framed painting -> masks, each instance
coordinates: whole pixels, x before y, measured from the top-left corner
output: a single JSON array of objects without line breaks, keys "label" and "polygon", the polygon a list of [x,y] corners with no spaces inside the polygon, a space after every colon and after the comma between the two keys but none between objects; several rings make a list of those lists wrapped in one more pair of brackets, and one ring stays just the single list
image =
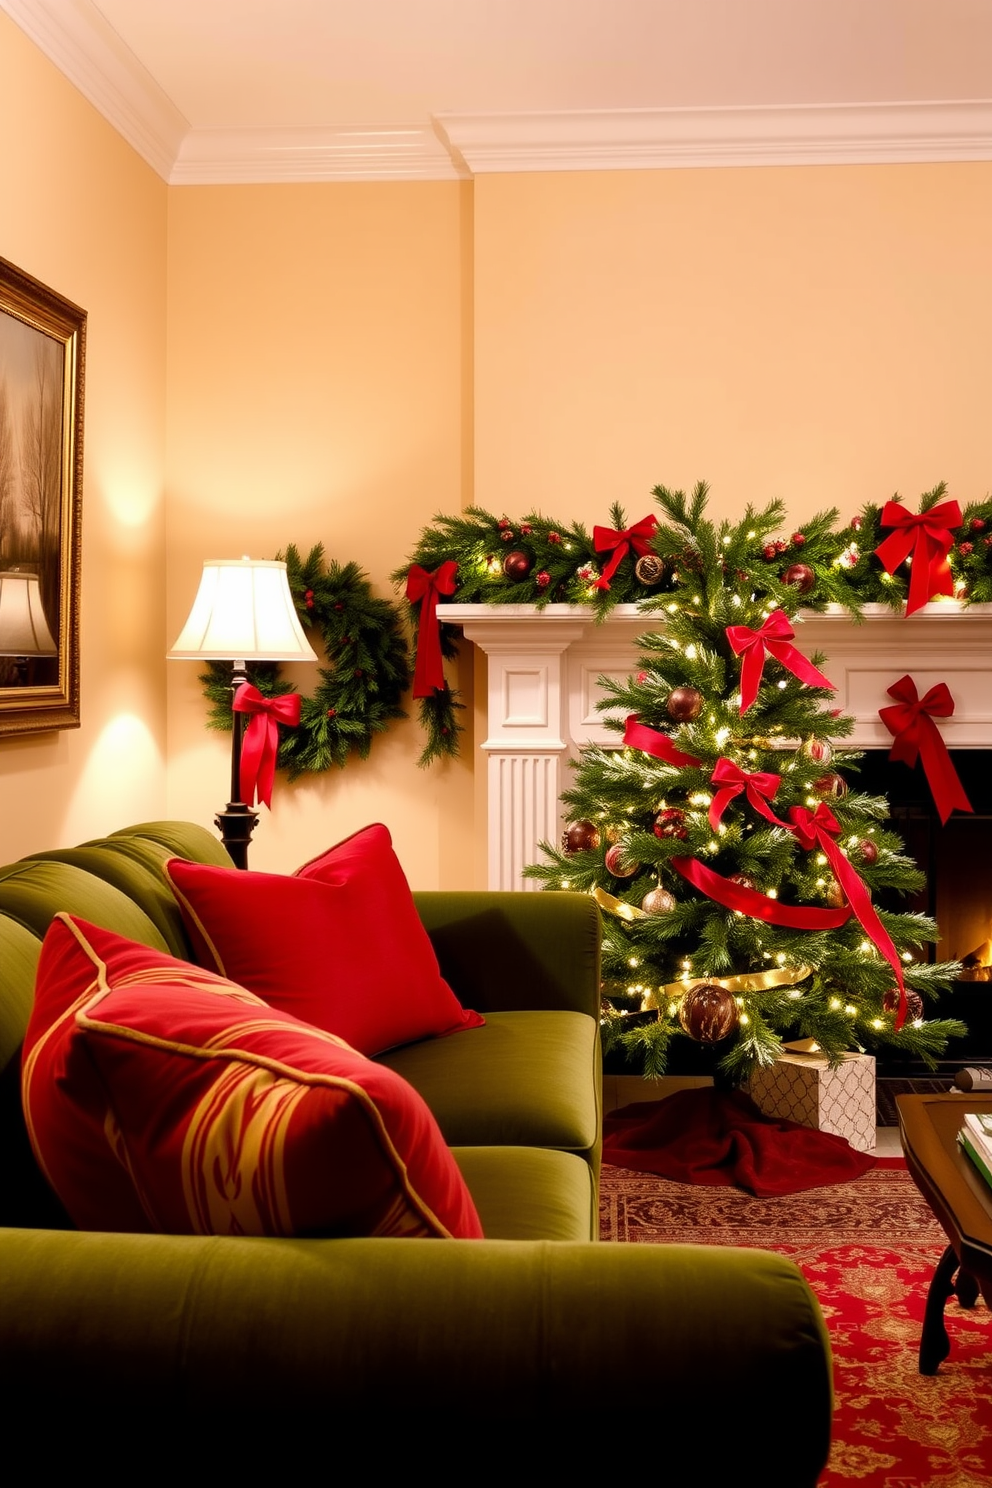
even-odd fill
[{"label": "framed painting", "polygon": [[84,375],[86,312],[0,258],[0,735],[79,727],[79,619]]}]

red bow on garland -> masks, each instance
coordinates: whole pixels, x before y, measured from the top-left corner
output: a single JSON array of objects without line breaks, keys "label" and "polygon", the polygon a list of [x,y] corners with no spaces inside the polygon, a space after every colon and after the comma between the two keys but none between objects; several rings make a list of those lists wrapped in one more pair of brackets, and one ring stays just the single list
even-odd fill
[{"label": "red bow on garland", "polygon": [[642,519],[632,527],[618,531],[595,525],[593,531],[594,545],[597,552],[614,551],[600,578],[596,580],[594,587],[600,590],[610,590],[610,582],[619,564],[632,547],[637,556],[643,556],[650,551],[650,539],[658,528],[657,518],[652,514]]},{"label": "red bow on garland", "polygon": [[808,685],[833,690],[834,686],[798,649],[790,644],[796,634],[783,611],[775,609],[758,632],[745,626],[728,626],[725,633],[735,654],[742,657],[740,715],[744,714],[755,701],[761,681],[766,651],[776,658],[784,668]]},{"label": "red bow on garland", "polygon": [[890,576],[910,554],[912,558],[906,613],[908,617],[936,595],[953,596],[953,578],[947,557],[953,542],[952,528],[960,526],[962,515],[958,503],[952,500],[943,502],[920,514],[909,514],[901,503],[893,500],[886,503],[881,514],[881,525],[896,528],[874,551]]},{"label": "red bow on garland", "polygon": [[942,682],[935,685],[920,700],[914,680],[907,674],[887,689],[888,695],[897,700],[894,705],[881,708],[878,714],[894,739],[889,758],[913,767],[921,756],[923,767],[941,821],[944,825],[955,808],[969,813],[973,810],[948,753],[946,745],[933,719],[953,716],[954,703],[947,685]]},{"label": "red bow on garland", "polygon": [[412,695],[416,698],[428,697],[444,686],[444,677],[439,624],[436,617],[436,612],[439,596],[452,594],[456,587],[455,577],[458,566],[454,560],[445,560],[432,574],[416,563],[410,567],[407,581],[406,596],[409,603],[421,603],[418,626],[418,635]]},{"label": "red bow on garland", "polygon": [[240,792],[242,801],[251,807],[256,800],[270,808],[279,743],[278,724],[299,725],[301,713],[301,698],[297,692],[267,699],[251,683],[243,683],[236,691],[232,704],[233,710],[251,715],[243,740],[240,764]]},{"label": "red bow on garland", "polygon": [[667,734],[640,723],[637,714],[631,714],[626,717],[623,742],[625,746],[637,749],[667,763],[678,766],[697,766],[702,763],[699,759],[678,749]]},{"label": "red bow on garland", "polygon": [[709,823],[713,831],[717,830],[725,810],[732,800],[743,791],[748,801],[756,811],[772,824],[783,827],[788,825],[775,816],[768,803],[775,795],[782,778],[778,775],[766,772],[745,772],[731,760],[721,757],[717,762],[710,780],[718,789],[712,800],[708,816]]},{"label": "red bow on garland", "polygon": [[899,990],[899,1004],[894,1025],[896,1031],[902,1027],[907,1014],[907,1002],[901,961],[895,946],[880,920],[865,885],[841,849],[836,839],[842,828],[826,804],[821,802],[814,811],[801,807],[790,807],[789,815],[793,831],[802,847],[808,851],[817,846],[826,858],[850,906],[866,934],[892,968]]}]

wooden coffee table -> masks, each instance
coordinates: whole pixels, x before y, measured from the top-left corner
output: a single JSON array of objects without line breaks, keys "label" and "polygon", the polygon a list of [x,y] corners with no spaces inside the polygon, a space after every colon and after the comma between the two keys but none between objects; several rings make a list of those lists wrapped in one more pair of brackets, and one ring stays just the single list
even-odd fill
[{"label": "wooden coffee table", "polygon": [[933,1376],[951,1349],[944,1321],[946,1299],[954,1292],[963,1307],[973,1306],[980,1291],[987,1305],[992,1309],[992,1190],[956,1141],[966,1111],[992,1113],[992,1097],[966,1094],[900,1096],[896,1099],[901,1139],[908,1170],[951,1242],[938,1264],[928,1292],[919,1357],[920,1373]]}]

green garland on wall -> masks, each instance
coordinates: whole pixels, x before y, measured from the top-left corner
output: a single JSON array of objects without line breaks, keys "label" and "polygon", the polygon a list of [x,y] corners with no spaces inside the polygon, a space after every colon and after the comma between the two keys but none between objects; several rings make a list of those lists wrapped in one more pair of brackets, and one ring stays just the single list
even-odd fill
[{"label": "green garland on wall", "polygon": [[[300,726],[280,731],[278,766],[287,770],[290,781],[306,773],[321,773],[334,766],[343,767],[353,755],[365,760],[369,755],[374,737],[386,730],[391,721],[407,716],[399,703],[410,682],[410,666],[401,610],[394,602],[375,597],[365,574],[357,564],[325,563],[323,545],[315,545],[304,560],[293,544],[276,557],[285,560],[291,592],[304,629],[319,632],[328,665],[319,669],[319,684],[312,696],[302,698]],[[228,731],[232,726],[230,665],[213,661],[200,679],[211,706],[207,726]],[[281,696],[298,690],[282,677],[277,663],[248,663],[248,678],[265,697]]]},{"label": "green garland on wall", "polygon": [[[532,512],[519,521],[472,506],[456,516],[439,514],[423,531],[407,565],[392,574],[393,583],[404,584],[411,564],[432,572],[449,560],[457,564],[456,588],[447,600],[461,604],[534,604],[539,610],[554,602],[588,606],[600,620],[618,604],[633,603],[649,613],[679,587],[680,575],[701,562],[680,529],[664,522],[643,542],[644,552],[629,543],[605,587],[603,575],[616,550],[596,546],[596,535],[577,522],[568,524]],[[774,501],[757,514],[753,549],[746,554],[737,578],[749,580],[754,593],[775,603],[794,599],[798,587],[804,607],[818,612],[835,602],[857,618],[866,604],[879,603],[899,612],[907,604],[909,564],[904,563],[890,576],[875,552],[890,528],[883,521],[883,507],[869,503],[843,522],[836,508],[820,513],[789,532],[784,502]],[[992,498],[964,506],[947,555],[956,597],[965,604],[992,602]],[[420,763],[458,754],[457,695],[448,684],[420,702],[420,718],[429,739]],[[947,499],[945,482],[921,496],[917,512],[927,513]],[[452,628],[440,623],[441,655],[451,661],[458,653]],[[616,534],[628,526],[623,507],[613,505],[609,521]],[[410,620],[416,634],[419,606],[410,604]],[[666,491],[659,485],[652,494],[659,505]],[[784,536],[773,539],[766,535],[778,527]],[[438,607],[438,619],[443,623],[444,601]]]}]

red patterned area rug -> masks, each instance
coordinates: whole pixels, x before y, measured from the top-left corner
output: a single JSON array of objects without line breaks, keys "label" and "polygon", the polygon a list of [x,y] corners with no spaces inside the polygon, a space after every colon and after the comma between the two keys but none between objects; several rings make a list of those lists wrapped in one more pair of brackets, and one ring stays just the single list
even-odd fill
[{"label": "red patterned area rug", "polygon": [[778,1198],[757,1199],[737,1189],[697,1187],[613,1167],[603,1168],[601,1207],[602,1240],[654,1244],[677,1242],[754,1246],[787,1254],[799,1264],[818,1298],[830,1332],[834,1356],[836,1405],[831,1455],[819,1488],[988,1488],[992,1483],[992,1321],[982,1301],[969,1312],[950,1299],[946,1316],[952,1351],[934,1378],[918,1374],[918,1351],[927,1287],[947,1240],[903,1167],[885,1165],[852,1182]]}]

